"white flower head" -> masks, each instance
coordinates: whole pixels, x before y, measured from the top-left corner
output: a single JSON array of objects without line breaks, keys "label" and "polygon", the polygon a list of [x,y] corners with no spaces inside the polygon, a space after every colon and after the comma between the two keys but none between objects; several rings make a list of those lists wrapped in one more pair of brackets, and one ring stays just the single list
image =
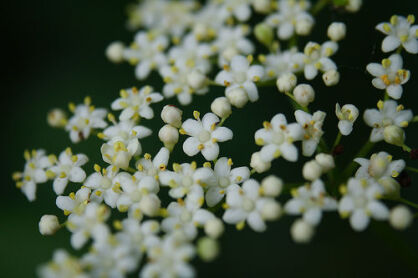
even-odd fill
[{"label": "white flower head", "polygon": [[304,54],[299,52],[298,53],[296,48],[291,48],[290,50],[286,50],[282,52],[280,51],[263,56],[264,55],[260,56],[260,62],[264,65],[266,74],[263,78],[268,79],[278,78],[285,74],[292,73],[297,73],[302,71],[304,67],[303,62],[304,64]]},{"label": "white flower head", "polygon": [[350,223],[352,228],[356,231],[362,231],[367,228],[370,221],[370,217],[377,220],[386,220],[389,216],[389,211],[385,205],[377,199],[383,195],[383,189],[375,183],[369,183],[366,179],[352,178],[348,181],[347,187],[342,190],[346,194],[340,199],[338,211],[343,218],[350,217]]},{"label": "white flower head", "polygon": [[418,29],[418,25],[411,25],[415,23],[415,18],[413,15],[409,15],[407,18],[400,16],[395,15],[390,18],[390,22],[380,23],[375,28],[384,34],[387,35],[382,43],[382,52],[388,52],[392,51],[401,46],[408,52],[414,54],[418,54],[418,43],[417,39],[418,35],[417,31]]},{"label": "white flower head", "polygon": [[184,152],[189,156],[193,156],[201,152],[207,161],[211,161],[217,158],[219,154],[219,146],[217,142],[224,142],[232,139],[233,135],[232,131],[228,128],[216,125],[221,121],[216,115],[212,113],[205,114],[201,121],[199,113],[195,110],[194,114],[195,120],[189,119],[184,122],[182,126],[182,133],[191,136],[184,141],[183,148]]},{"label": "white flower head", "polygon": [[303,133],[301,126],[297,123],[288,124],[286,118],[283,114],[276,114],[270,122],[265,121],[263,124],[264,128],[257,130],[255,134],[255,141],[257,145],[263,146],[260,152],[260,158],[266,162],[269,162],[281,156],[289,161],[295,162],[298,158],[298,151],[292,142],[301,140]]},{"label": "white flower head", "polygon": [[59,250],[54,251],[52,261],[46,264],[41,266],[37,272],[40,277],[50,278],[63,277],[86,278],[91,277],[86,273],[84,272],[83,267],[80,260],[70,255],[66,251],[62,249],[57,249]]},{"label": "white flower head", "polygon": [[310,80],[314,79],[317,75],[319,71],[323,72],[327,72],[331,70],[336,70],[337,68],[336,64],[332,61],[329,57],[333,55],[337,52],[338,48],[338,44],[331,41],[327,41],[321,45],[314,42],[310,42],[305,46],[304,51],[305,58],[304,59],[304,75],[306,79]]},{"label": "white flower head", "polygon": [[359,115],[359,111],[355,105],[349,104],[344,105],[341,109],[340,105],[337,102],[336,105],[335,111],[336,115],[339,120],[338,127],[341,134],[345,136],[349,135],[352,131],[354,122],[355,122]]},{"label": "white flower head", "polygon": [[388,59],[383,59],[381,64],[375,63],[371,63],[367,65],[367,71],[376,78],[372,79],[372,83],[375,87],[379,89],[386,90],[387,94],[391,97],[395,99],[400,99],[402,95],[403,91],[402,85],[408,81],[410,77],[410,73],[408,70],[402,69],[403,65],[402,55],[397,54],[392,54]]},{"label": "white flower head", "polygon": [[65,215],[69,215],[73,213],[81,215],[84,211],[86,207],[90,200],[91,189],[84,187],[79,189],[76,193],[72,192],[67,196],[58,196],[56,200],[56,204],[58,208],[62,209]]},{"label": "white flower head", "polygon": [[376,142],[380,141],[384,139],[384,130],[389,127],[393,125],[402,128],[407,127],[409,123],[413,118],[413,114],[411,110],[405,110],[403,105],[398,105],[396,101],[390,100],[385,101],[379,101],[377,104],[378,109],[367,109],[364,113],[363,117],[366,124],[373,128],[370,137],[370,142]]},{"label": "white flower head", "polygon": [[324,183],[319,179],[309,184],[299,187],[292,190],[292,198],[285,204],[284,209],[286,213],[293,215],[303,215],[303,220],[312,225],[315,226],[319,224],[322,218],[322,211],[332,211],[337,209],[337,202],[326,194]]},{"label": "white flower head", "polygon": [[301,125],[304,130],[302,140],[303,140],[302,147],[303,151],[303,155],[307,156],[311,156],[315,151],[320,140],[324,132],[323,132],[322,128],[326,113],[321,111],[317,111],[312,115],[301,110],[296,110],[295,115],[296,121]]},{"label": "white flower head", "polygon": [[65,129],[70,132],[70,138],[73,143],[76,143],[80,141],[88,138],[92,130],[99,128],[101,129],[106,127],[108,125],[104,119],[107,113],[106,109],[97,109],[91,105],[91,100],[89,97],[85,97],[84,103],[76,106],[72,103],[70,103],[69,108],[74,114],[68,121]]},{"label": "white flower head", "polygon": [[120,92],[121,97],[117,99],[113,102],[111,106],[112,110],[123,110],[119,117],[120,121],[125,121],[131,119],[137,120],[141,117],[146,119],[150,119],[154,117],[154,113],[150,105],[153,103],[160,102],[163,98],[161,94],[153,92],[152,87],[148,86],[144,86],[139,90],[134,87],[130,89],[122,90]]}]

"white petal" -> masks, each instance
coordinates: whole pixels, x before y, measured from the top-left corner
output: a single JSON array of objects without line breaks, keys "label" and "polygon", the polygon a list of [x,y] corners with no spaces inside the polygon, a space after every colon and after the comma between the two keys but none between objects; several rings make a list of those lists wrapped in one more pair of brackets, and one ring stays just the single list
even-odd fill
[{"label": "white petal", "polygon": [[249,63],[246,57],[239,55],[235,56],[234,56],[231,61],[231,70],[234,72],[240,72],[248,70],[249,66]]},{"label": "white petal", "polygon": [[217,176],[220,177],[225,177],[229,176],[231,169],[230,165],[228,163],[228,158],[224,157],[222,157],[218,159],[215,165],[214,170]]},{"label": "white petal", "polygon": [[408,52],[412,54],[417,54],[418,52],[418,43],[417,39],[413,38],[411,38],[404,43],[403,42],[403,46],[406,50]]},{"label": "white petal", "polygon": [[376,77],[379,77],[385,74],[386,72],[382,65],[377,63],[369,63],[366,68],[368,72],[372,75]]},{"label": "white petal", "polygon": [[220,188],[215,187],[211,187],[206,193],[205,197],[207,205],[210,207],[212,207],[219,203],[222,199],[224,195],[220,194],[219,189]]},{"label": "white petal", "polygon": [[202,120],[202,124],[204,129],[208,131],[210,131],[213,125],[219,123],[219,119],[215,114],[211,113],[207,113],[203,116]]},{"label": "white petal", "polygon": [[315,226],[319,224],[321,220],[322,216],[322,212],[320,208],[310,208],[304,213],[303,218],[307,223],[311,223],[310,224]]},{"label": "white petal", "polygon": [[373,201],[368,204],[368,208],[370,211],[374,219],[380,220],[384,220],[388,219],[389,215],[389,211],[387,207],[383,204],[380,202],[376,201]]},{"label": "white petal", "polygon": [[201,123],[197,121],[192,119],[188,119],[182,124],[182,128],[186,131],[187,134],[192,136],[197,137],[203,128]]},{"label": "white petal", "polygon": [[212,133],[212,138],[214,138],[218,140],[216,141],[222,142],[230,140],[233,138],[233,133],[229,128],[223,127],[217,127]]},{"label": "white petal", "polygon": [[403,90],[401,85],[397,84],[393,85],[391,85],[387,87],[387,91],[388,95],[394,99],[400,99],[402,95]]},{"label": "white petal", "polygon": [[226,223],[231,224],[236,224],[240,222],[245,220],[247,216],[247,214],[241,209],[229,208],[231,209],[226,210],[223,216],[223,219]]},{"label": "white petal", "polygon": [[206,160],[211,161],[215,160],[218,157],[219,153],[219,145],[216,143],[209,142],[211,143],[206,143],[205,142],[204,147],[201,151]]},{"label": "white petal", "polygon": [[399,47],[401,43],[399,39],[400,38],[394,37],[396,36],[389,35],[383,40],[382,45],[382,51],[385,52],[389,52],[394,50]]},{"label": "white petal", "polygon": [[339,129],[342,135],[346,136],[350,134],[352,132],[353,128],[353,123],[350,123],[352,122],[345,120],[341,120],[343,121],[339,121],[338,126]]},{"label": "white petal", "polygon": [[258,232],[262,232],[266,230],[266,225],[265,223],[258,212],[254,212],[250,213],[247,219],[247,221],[250,227],[254,230]]},{"label": "white petal", "polygon": [[244,88],[247,94],[248,98],[251,102],[254,102],[258,100],[259,98],[258,90],[254,82],[250,81],[246,81],[243,85]]},{"label": "white petal", "polygon": [[280,151],[282,156],[287,160],[293,162],[297,161],[298,157],[298,151],[296,147],[292,144],[288,143],[284,143],[278,147]]},{"label": "white petal", "polygon": [[68,182],[68,178],[56,178],[53,183],[53,187],[54,191],[57,195],[61,195],[64,191],[66,186],[67,186]]},{"label": "white petal", "polygon": [[368,225],[370,220],[369,218],[363,210],[359,209],[358,209],[354,211],[350,218],[350,223],[353,229],[357,231],[362,231],[366,229]]},{"label": "white petal", "polygon": [[193,156],[200,152],[199,151],[198,147],[200,143],[199,140],[194,137],[188,137],[183,144],[183,151],[189,156]]},{"label": "white petal", "polygon": [[71,236],[71,244],[75,249],[79,249],[87,242],[88,238],[85,234],[84,231],[79,231],[75,233]]},{"label": "white petal", "polygon": [[84,181],[86,177],[86,174],[84,170],[79,167],[73,167],[70,172],[69,176],[69,180],[73,182],[80,183]]}]

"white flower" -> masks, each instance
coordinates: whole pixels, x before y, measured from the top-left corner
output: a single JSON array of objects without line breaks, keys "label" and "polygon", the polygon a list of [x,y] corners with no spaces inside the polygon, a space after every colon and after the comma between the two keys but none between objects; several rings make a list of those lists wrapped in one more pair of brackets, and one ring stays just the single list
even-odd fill
[{"label": "white flower", "polygon": [[80,167],[87,163],[88,159],[87,155],[81,154],[73,155],[73,154],[70,148],[68,148],[60,154],[56,163],[57,164],[48,169],[55,177],[53,184],[53,189],[57,195],[61,195],[64,191],[69,181],[77,183],[81,183],[85,180],[86,176],[85,171]]},{"label": "white flower", "polygon": [[212,185],[209,185],[209,188],[205,196],[206,201],[209,207],[212,207],[219,203],[226,194],[231,190],[237,189],[239,183],[245,182],[250,176],[250,170],[246,167],[239,167],[231,169],[232,164],[232,160],[224,157],[218,159],[214,167],[214,173],[216,178],[216,182]]},{"label": "white flower", "polygon": [[64,110],[57,108],[55,108],[48,112],[47,119],[48,124],[52,127],[59,127],[57,128],[65,127],[68,121],[66,112]]},{"label": "white flower", "polygon": [[351,178],[348,182],[347,188],[343,191],[347,191],[339,202],[339,212],[342,217],[350,217],[350,223],[352,228],[357,231],[362,231],[367,228],[370,221],[370,217],[377,220],[386,220],[389,216],[389,211],[385,205],[377,199],[383,195],[383,189],[375,183],[369,184],[366,179]]},{"label": "white flower", "polygon": [[418,46],[417,35],[418,25],[411,25],[415,23],[415,18],[413,15],[409,15],[407,18],[400,16],[395,15],[390,18],[390,22],[381,23],[376,26],[376,29],[388,36],[382,41],[382,52],[388,52],[393,51],[401,45],[408,52],[414,54],[418,53]]},{"label": "white flower", "polygon": [[272,160],[281,156],[287,160],[293,162],[298,160],[298,150],[293,144],[293,142],[301,139],[303,132],[301,127],[298,123],[287,124],[287,120],[283,114],[277,114],[272,118],[271,122],[263,122],[264,128],[256,131],[255,136],[255,141],[257,145],[263,146],[260,152],[260,158],[266,162],[271,162]]},{"label": "white flower", "polygon": [[191,164],[187,163],[179,164],[174,163],[173,167],[174,171],[165,171],[161,173],[159,178],[161,185],[169,186],[171,188],[169,192],[169,196],[175,199],[182,198],[189,193],[194,191],[195,187],[205,187],[213,183],[215,178],[212,169],[205,167],[200,168],[196,169],[196,163],[192,162]]},{"label": "white flower", "polygon": [[[232,224],[237,224],[237,228],[242,228],[246,220],[252,229],[258,232],[262,232],[266,230],[265,220],[271,220],[271,215],[268,215],[268,219],[266,219],[265,210],[265,206],[271,207],[271,204],[277,202],[273,198],[260,196],[260,187],[257,181],[251,179],[244,182],[243,187],[232,190],[227,194],[226,202],[228,206],[223,216],[223,220],[227,223]],[[273,204],[277,209],[278,204]],[[280,211],[275,210],[276,214]],[[273,215],[278,217],[279,215]]]},{"label": "white flower", "polygon": [[47,264],[41,266],[39,270],[38,269],[38,274],[40,277],[49,278],[63,277],[64,278],[86,278],[91,277],[86,273],[84,273],[82,265],[79,259],[71,256],[65,250],[59,249],[54,252],[52,261]]},{"label": "white flower", "polygon": [[237,56],[233,57],[229,66],[225,66],[223,70],[216,75],[215,82],[217,83],[226,86],[225,94],[228,96],[228,92],[229,92],[237,88],[243,89],[251,102],[257,101],[259,97],[257,88],[254,82],[258,81],[262,78],[264,74],[264,70],[262,66],[258,65],[250,66],[248,59],[243,56]]},{"label": "white flower", "polygon": [[13,178],[16,182],[16,186],[23,192],[29,201],[34,201],[36,197],[37,184],[46,182],[49,179],[45,170],[56,162],[56,158],[54,155],[46,156],[45,151],[40,149],[41,150],[33,150],[31,155],[30,151],[25,151],[24,157],[26,161],[23,172],[17,172],[13,174]]},{"label": "white flower", "polygon": [[298,35],[308,35],[310,32],[314,23],[314,19],[307,11],[310,7],[310,2],[308,1],[280,0],[278,3],[278,13],[273,14],[266,18],[266,23],[273,27],[277,27],[277,35],[280,39],[285,40],[290,39],[295,33]]},{"label": "white flower", "polygon": [[301,110],[296,110],[295,115],[296,121],[301,125],[304,131],[303,138],[302,136],[303,144],[302,142],[303,155],[307,156],[311,156],[315,151],[320,140],[323,134],[322,126],[326,115],[326,113],[321,111],[317,111],[312,115]]},{"label": "white flower", "polygon": [[256,152],[252,154],[251,159],[250,165],[257,173],[261,173],[265,172],[271,168],[271,162],[267,162],[262,159],[261,156],[260,152]]},{"label": "white flower", "polygon": [[131,64],[136,65],[135,74],[139,80],[143,80],[147,78],[152,70],[156,68],[159,68],[165,64],[167,59],[164,53],[164,51],[167,47],[169,45],[169,41],[167,37],[163,35],[159,35],[157,36],[151,32],[139,31],[135,36],[134,42],[129,46],[131,47],[123,49],[123,58],[131,63]]},{"label": "white flower", "polygon": [[125,121],[131,119],[137,120],[138,118],[142,117],[146,119],[150,119],[154,117],[154,113],[150,105],[153,103],[160,102],[163,98],[161,94],[157,93],[153,93],[153,89],[149,86],[143,86],[138,92],[138,89],[134,87],[130,89],[120,91],[120,98],[116,99],[111,105],[112,110],[123,110],[119,117],[120,121]]},{"label": "white flower", "polygon": [[408,81],[410,77],[410,71],[403,69],[402,70],[403,64],[402,56],[398,54],[392,54],[388,59],[383,59],[381,65],[377,63],[371,63],[367,65],[367,71],[376,78],[372,79],[372,83],[375,87],[379,89],[386,90],[387,94],[391,97],[395,99],[400,99],[402,95],[403,91],[402,85]]},{"label": "white flower", "polygon": [[345,105],[341,108],[339,104],[337,102],[336,105],[335,111],[336,115],[339,120],[338,127],[341,134],[345,136],[349,135],[352,131],[354,122],[355,122],[358,117],[359,113],[359,111],[355,106],[351,104],[347,104]]},{"label": "white flower", "polygon": [[225,22],[229,16],[229,12],[217,3],[212,2],[208,2],[203,6],[195,13],[193,14],[194,18],[194,23],[192,27],[192,31],[196,38],[196,39],[201,40],[212,39],[217,36],[218,32],[225,27]]},{"label": "white flower", "polygon": [[150,247],[155,244],[159,241],[158,233],[160,232],[160,225],[158,221],[154,220],[148,220],[140,222],[136,219],[130,218],[126,218],[120,222],[118,221],[114,222],[115,228],[122,230],[116,234],[116,238],[120,241],[127,245],[131,245],[132,248],[136,249],[137,253],[143,253],[146,248]]},{"label": "white flower", "polygon": [[161,172],[165,171],[167,166],[170,154],[169,150],[163,146],[152,160],[151,155],[147,153],[143,156],[145,157],[137,161],[136,166],[138,170],[134,175],[139,179],[140,179],[146,176],[152,177],[158,180]]},{"label": "white flower", "polygon": [[324,183],[319,179],[309,184],[293,189],[291,193],[293,197],[286,203],[284,208],[286,213],[293,215],[303,215],[303,220],[308,223],[314,226],[318,225],[321,220],[323,211],[332,211],[337,209],[337,202],[332,198],[328,196],[325,190]]},{"label": "white flower", "polygon": [[68,121],[66,126],[66,130],[70,132],[70,138],[73,143],[76,143],[80,141],[88,138],[90,134],[92,129],[99,128],[106,128],[107,124],[104,119],[107,113],[106,109],[97,109],[91,105],[91,101],[89,97],[85,97],[84,104],[82,104],[75,106],[71,102],[70,109],[74,114]]},{"label": "white flower", "polygon": [[226,127],[216,126],[220,121],[216,115],[212,113],[206,113],[200,121],[199,112],[193,112],[196,120],[190,119],[187,120],[183,123],[182,128],[185,134],[191,136],[184,141],[183,150],[188,156],[193,156],[201,152],[207,161],[211,161],[217,158],[219,154],[219,147],[217,142],[224,142],[232,139],[233,135],[232,131]]},{"label": "white flower", "polygon": [[292,73],[296,73],[302,71],[303,69],[304,54],[297,52],[297,48],[292,48],[282,52],[278,51],[261,57],[260,61],[265,68],[266,73],[264,77],[265,79],[269,79],[278,78],[285,74]]},{"label": "white flower", "polygon": [[338,68],[333,61],[329,57],[335,54],[338,49],[338,44],[331,41],[327,41],[321,45],[317,43],[313,42],[309,42],[305,47],[304,52],[305,56],[304,63],[305,64],[304,69],[304,74],[306,79],[310,80],[314,79],[317,75],[318,71],[325,72],[332,70],[336,70]]},{"label": "white flower", "polygon": [[40,220],[38,226],[39,226],[39,230],[42,235],[51,235],[55,233],[60,227],[60,225],[57,216],[53,215],[43,215]]},{"label": "white flower", "polygon": [[398,105],[395,101],[391,100],[384,101],[386,102],[380,101],[378,102],[377,106],[379,110],[375,109],[367,109],[364,113],[363,117],[366,124],[373,128],[370,137],[370,142],[376,142],[380,141],[384,139],[384,129],[393,125],[403,128],[408,126],[408,123],[413,119],[413,114],[411,110],[404,110],[404,105]]},{"label": "white flower", "polygon": [[64,214],[67,215],[74,213],[81,215],[84,211],[86,207],[87,203],[88,204],[90,200],[91,189],[84,187],[79,189],[76,193],[72,192],[67,196],[58,196],[56,200],[56,206],[62,210],[63,210]]},{"label": "white flower", "polygon": [[88,203],[82,215],[76,214],[72,214],[68,217],[67,224],[67,228],[72,232],[71,241],[72,248],[79,249],[84,245],[91,236],[95,241],[100,242],[107,239],[110,232],[108,227],[104,223],[110,215],[109,209],[104,205],[100,205],[96,203]]},{"label": "white flower", "polygon": [[371,155],[370,160],[363,158],[357,158],[353,160],[362,166],[357,170],[355,177],[358,178],[363,178],[370,179],[380,185],[384,190],[384,194],[397,194],[399,191],[399,186],[398,182],[394,179],[400,174],[405,167],[405,161],[401,159],[399,160],[392,160],[392,156],[385,152],[379,152]]},{"label": "white flower", "polygon": [[394,228],[399,230],[403,230],[410,226],[412,224],[414,216],[413,215],[409,209],[409,208],[403,205],[398,205],[391,210],[389,218],[390,223]]},{"label": "white flower", "polygon": [[228,1],[223,1],[221,10],[222,9],[224,9],[228,15],[233,16],[240,21],[247,21],[251,16],[250,0],[230,0]]},{"label": "white flower", "polygon": [[118,137],[115,137],[110,141],[102,145],[100,150],[104,161],[115,167],[125,169],[129,168],[129,163],[132,157],[138,149],[138,141],[130,141],[130,145],[126,146],[123,139]]}]

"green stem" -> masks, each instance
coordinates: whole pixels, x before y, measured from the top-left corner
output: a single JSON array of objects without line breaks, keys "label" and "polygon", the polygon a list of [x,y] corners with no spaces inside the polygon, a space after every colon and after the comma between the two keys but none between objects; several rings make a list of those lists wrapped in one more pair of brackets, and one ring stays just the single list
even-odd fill
[{"label": "green stem", "polygon": [[271,79],[269,80],[261,81],[256,83],[257,87],[268,87],[275,86],[276,81],[275,79]]},{"label": "green stem", "polygon": [[316,2],[316,3],[311,10],[311,14],[314,15],[318,14],[321,10],[323,10],[330,2],[330,0],[320,0]]},{"label": "green stem", "polygon": [[126,170],[131,173],[135,173],[136,171],[134,168],[130,167],[129,166]]},{"label": "green stem", "polygon": [[413,167],[406,167],[407,170],[412,171],[418,173],[418,169]]},{"label": "green stem", "polygon": [[404,144],[404,145],[401,146],[404,151],[409,153],[409,151],[410,153],[412,149],[408,146]]},{"label": "green stem", "polygon": [[332,149],[334,149],[340,142],[342,138],[342,136],[341,132],[338,132],[338,134],[334,142]]},{"label": "green stem", "polygon": [[[360,157],[365,157],[370,151],[373,147],[374,145],[375,144],[369,141],[360,149],[360,150],[354,157],[353,159]],[[347,177],[351,176],[356,166],[356,162],[353,160],[346,168],[343,172],[343,177]]]},{"label": "green stem", "polygon": [[407,200],[403,198],[387,198],[389,197],[385,198],[384,199],[388,200],[402,203],[410,206],[414,208],[418,209],[418,204],[415,203],[411,201]]}]

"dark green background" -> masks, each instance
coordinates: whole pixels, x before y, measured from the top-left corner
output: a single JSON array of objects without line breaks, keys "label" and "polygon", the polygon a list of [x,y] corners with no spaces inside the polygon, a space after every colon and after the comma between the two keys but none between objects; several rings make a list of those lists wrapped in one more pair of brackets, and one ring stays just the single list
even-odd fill
[{"label": "dark green background", "polygon": [[[113,40],[131,41],[132,34],[124,28],[125,18],[124,8],[129,1],[39,1],[10,1],[3,3],[2,24],[2,80],[2,141],[2,179],[0,199],[0,277],[33,277],[37,265],[50,259],[53,250],[58,247],[68,248],[69,233],[61,230],[53,237],[44,237],[39,234],[37,225],[41,216],[46,213],[62,215],[55,205],[55,198],[50,183],[38,186],[38,200],[30,204],[21,192],[15,188],[10,177],[11,173],[23,167],[23,150],[27,148],[42,148],[57,154],[71,143],[63,131],[49,128],[46,122],[46,112],[53,107],[66,107],[69,101],[80,102],[86,94],[90,95],[97,106],[106,107],[117,97],[119,89],[142,84],[134,79],[133,68],[127,65],[114,65],[105,60],[104,49]],[[222,240],[222,255],[213,263],[204,264],[196,261],[199,276],[260,277],[270,276],[359,277],[379,276],[384,277],[418,277],[418,224],[404,232],[396,232],[389,228],[387,223],[373,223],[364,233],[356,233],[351,230],[347,221],[341,221],[336,214],[328,214],[322,222],[312,243],[304,246],[294,244],[290,239],[289,228],[293,219],[288,217],[270,225],[266,233],[258,234],[247,229],[239,233],[230,227]],[[336,19],[347,23],[348,35],[335,59],[340,68],[342,80],[339,85],[330,89],[323,86],[319,80],[314,82],[318,100],[314,103],[313,108],[328,111],[326,141],[333,141],[336,134],[336,121],[333,113],[335,102],[357,104],[360,108],[373,107],[382,93],[371,86],[371,77],[363,71],[367,63],[380,61],[384,56],[379,50],[383,36],[373,29],[377,23],[387,20],[394,13],[404,15],[417,12],[416,1],[367,0],[363,9],[359,14],[349,15],[326,9],[319,17],[313,36],[319,42],[325,40],[325,25]],[[261,100],[238,111],[225,124],[234,127],[234,141],[222,144],[223,155],[234,157],[236,165],[248,164],[251,153],[258,149],[253,143],[253,133],[260,127],[263,120],[268,120],[279,111],[291,116],[291,108],[286,98],[274,89],[262,88],[260,92]],[[407,108],[417,108],[417,81],[418,69],[416,56],[405,55],[406,67],[412,71],[412,79],[405,87],[403,102]],[[347,150],[338,162],[344,162],[365,142],[370,130],[359,120],[352,135],[342,140]],[[287,181],[300,181],[300,165],[280,161],[274,162],[273,171]],[[95,161],[100,161],[99,140],[93,138],[72,148],[77,152],[85,152]],[[204,97],[197,97],[194,105],[204,113],[208,112],[210,101],[223,90],[215,90]],[[412,186],[402,190],[403,197],[418,202],[418,183],[413,181]],[[155,138],[143,140],[144,148],[153,155],[161,147]],[[408,128],[407,145],[418,147],[416,125]],[[409,161],[407,155],[396,148],[388,148],[382,143],[376,149],[385,146],[397,157],[407,159],[410,165],[417,167],[418,163]],[[161,124],[161,120],[157,117],[145,125],[156,128]],[[154,76],[149,83],[160,89],[163,84]],[[185,109],[185,117],[191,117],[192,107]],[[164,104],[157,104],[154,109],[159,110]],[[418,180],[418,176],[413,175],[413,180]],[[87,166],[90,172],[92,163]]]}]

